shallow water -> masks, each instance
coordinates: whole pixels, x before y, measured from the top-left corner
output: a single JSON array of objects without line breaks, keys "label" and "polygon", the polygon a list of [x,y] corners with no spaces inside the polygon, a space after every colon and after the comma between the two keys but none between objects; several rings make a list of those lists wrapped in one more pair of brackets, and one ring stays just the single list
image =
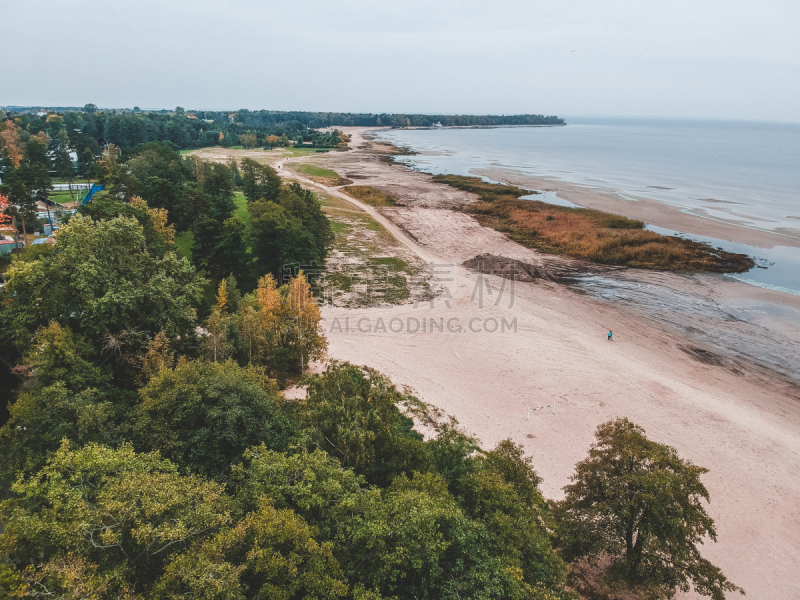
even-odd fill
[{"label": "shallow water", "polygon": [[[629,200],[645,197],[680,207],[683,211],[708,218],[789,235],[800,235],[800,125],[792,124],[660,119],[573,117],[565,127],[404,130],[383,131],[379,136],[397,145],[412,148],[420,154],[397,157],[410,167],[428,172],[466,175],[491,167],[511,169],[525,175],[558,179],[589,186]],[[689,237],[727,250],[749,254],[758,265],[748,273],[732,276],[747,283],[800,295],[800,249],[788,247],[765,249],[696,236]],[[565,206],[575,206],[551,193],[527,197]],[[650,226],[653,230],[669,234],[681,233]]]},{"label": "shallow water", "polygon": [[474,129],[393,130],[382,132],[380,137],[422,153],[399,158],[413,166],[437,173],[467,174],[471,169],[493,167],[510,168],[535,177],[548,177],[618,191],[627,197],[644,196],[695,211],[704,211],[710,216],[771,230],[782,227],[800,229],[800,124],[660,119],[571,117],[566,127],[542,127]]},{"label": "shallow water", "polygon": [[800,296],[800,252],[797,248],[782,246],[766,249],[749,245],[695,235],[690,235],[666,228],[650,225],[644,228],[665,235],[670,235],[705,243],[717,248],[730,252],[748,255],[754,259],[756,266],[748,272],[737,274],[726,274],[725,276],[756,286],[775,290]]}]

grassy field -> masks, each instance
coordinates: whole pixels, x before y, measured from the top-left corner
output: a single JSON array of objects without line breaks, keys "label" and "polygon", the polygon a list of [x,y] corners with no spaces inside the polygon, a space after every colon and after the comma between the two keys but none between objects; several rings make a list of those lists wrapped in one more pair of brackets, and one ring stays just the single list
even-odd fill
[{"label": "grassy field", "polygon": [[234,214],[239,217],[242,222],[246,224],[250,222],[250,214],[247,208],[247,200],[242,192],[235,192],[235,200],[236,210]]},{"label": "grassy field", "polygon": [[71,195],[69,191],[55,191],[48,194],[48,197],[51,201],[59,203],[64,203],[75,202],[80,201],[86,193],[86,190],[77,190],[77,198],[76,200],[75,190]]},{"label": "grassy field", "polygon": [[755,266],[753,260],[746,255],[731,253],[700,243],[645,230],[643,222],[592,209],[563,207],[538,201],[520,200],[518,196],[529,195],[529,191],[511,186],[483,182],[480,178],[447,175],[434,177],[434,181],[447,184],[453,187],[478,194],[482,200],[474,204],[466,205],[463,210],[476,216],[480,223],[505,233],[520,244],[542,251],[605,264],[684,272],[743,272]]},{"label": "grassy field", "polygon": [[294,147],[290,148],[283,148],[283,155],[288,157],[309,156],[307,155],[321,154],[325,152],[330,151],[329,149],[305,148],[296,148]]},{"label": "grassy field", "polygon": [[304,163],[302,164],[295,164],[287,165],[289,168],[297,172],[311,177],[315,182],[328,186],[336,187],[354,183],[350,180],[339,176],[335,171],[323,168],[313,164]]},{"label": "grassy field", "polygon": [[334,179],[340,176],[334,171],[322,168],[312,164],[301,164],[296,167],[296,170],[300,173],[315,177]]},{"label": "grassy field", "polygon": [[344,192],[353,198],[375,207],[381,207],[400,206],[393,197],[370,186],[362,186],[354,185],[341,188]]}]

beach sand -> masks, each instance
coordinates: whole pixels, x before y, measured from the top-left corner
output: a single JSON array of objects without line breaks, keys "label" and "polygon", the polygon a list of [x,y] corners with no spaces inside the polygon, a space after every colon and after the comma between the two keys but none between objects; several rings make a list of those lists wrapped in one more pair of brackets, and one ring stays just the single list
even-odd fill
[{"label": "beach sand", "polygon": [[[323,308],[331,358],[376,368],[426,402],[453,416],[487,448],[508,437],[521,444],[532,457],[546,497],[560,499],[577,462],[586,457],[598,423],[624,416],[643,427],[651,439],[674,446],[682,457],[711,470],[703,479],[712,497],[708,509],[717,524],[718,543],[705,543],[701,552],[755,600],[797,599],[800,582],[800,398],[797,365],[800,360],[800,297],[754,287],[719,276],[674,274],[625,269],[603,269],[526,249],[451,207],[476,200],[473,195],[432,183],[429,176],[380,160],[381,146],[364,137],[364,129],[349,128],[353,150],[314,157],[314,163],[393,195],[406,207],[377,209],[351,201],[382,224],[422,260],[437,264],[433,285],[447,291],[431,302],[365,309]],[[771,244],[789,245],[786,240],[720,223],[620,200],[620,205],[559,183],[541,182],[577,204],[612,211],[674,229],[767,247]],[[586,284],[568,285],[551,282],[516,282],[512,293],[507,279],[473,273],[460,264],[482,253],[511,258],[546,269],[571,268],[591,275]],[[408,332],[408,327],[432,319],[445,322],[445,330]],[[345,199],[344,193],[297,176],[306,185]],[[285,176],[287,159],[274,160]],[[614,342],[606,341],[607,330],[614,330]],[[501,332],[503,320],[516,326]],[[679,598],[700,597],[691,592]]]}]

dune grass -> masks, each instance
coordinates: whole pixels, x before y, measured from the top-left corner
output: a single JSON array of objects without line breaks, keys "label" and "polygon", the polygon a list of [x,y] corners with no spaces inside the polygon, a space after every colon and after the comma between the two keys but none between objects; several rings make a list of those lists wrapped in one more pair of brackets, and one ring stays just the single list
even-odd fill
[{"label": "dune grass", "polygon": [[315,182],[332,187],[336,187],[351,184],[351,180],[341,177],[334,171],[329,169],[325,169],[316,165],[304,163],[293,167],[298,172],[310,176]]},{"label": "dune grass", "polygon": [[303,147],[293,147],[287,148],[277,148],[278,150],[282,150],[284,156],[294,157],[301,156],[305,156],[328,152],[334,149],[329,148]]},{"label": "dune grass", "polygon": [[563,207],[539,201],[520,200],[518,196],[527,195],[531,192],[514,186],[486,183],[479,178],[448,175],[433,177],[435,181],[477,194],[482,198],[479,202],[465,206],[463,210],[474,215],[481,224],[503,232],[520,244],[542,251],[605,264],[684,272],[744,272],[755,265],[750,257],[713,248],[709,245],[645,230],[644,222],[592,209]]},{"label": "dune grass", "polygon": [[381,207],[400,206],[393,197],[370,186],[362,186],[354,185],[341,188],[346,194],[358,200],[375,207]]}]

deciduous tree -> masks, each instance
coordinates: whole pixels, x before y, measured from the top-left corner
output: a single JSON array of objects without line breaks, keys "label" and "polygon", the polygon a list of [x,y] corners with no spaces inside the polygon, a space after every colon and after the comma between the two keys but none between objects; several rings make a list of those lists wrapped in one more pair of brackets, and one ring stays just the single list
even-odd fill
[{"label": "deciduous tree", "polygon": [[697,546],[706,537],[716,542],[714,523],[702,503],[709,500],[709,493],[700,478],[707,470],[679,457],[675,449],[649,440],[642,428],[623,418],[600,425],[596,432],[597,442],[592,446],[588,458],[578,464],[571,484],[565,487],[566,497],[558,506],[562,521],[562,542],[567,560],[586,559],[592,565],[605,561],[608,566],[606,580],[612,587],[629,588],[654,597],[671,597],[677,591],[688,591],[692,586],[699,593],[717,600],[724,600],[726,592],[742,591],[727,579],[719,569],[702,557]]},{"label": "deciduous tree", "polygon": [[180,363],[173,369],[162,370],[154,376],[141,391],[141,402],[136,423],[137,430],[146,448],[159,449],[162,454],[180,466],[190,468],[193,472],[224,480],[229,476],[232,464],[239,459],[246,448],[264,443],[271,449],[284,450],[293,430],[291,424],[282,413],[275,381],[265,380],[256,369],[240,367],[231,361],[219,363],[192,360]]}]

